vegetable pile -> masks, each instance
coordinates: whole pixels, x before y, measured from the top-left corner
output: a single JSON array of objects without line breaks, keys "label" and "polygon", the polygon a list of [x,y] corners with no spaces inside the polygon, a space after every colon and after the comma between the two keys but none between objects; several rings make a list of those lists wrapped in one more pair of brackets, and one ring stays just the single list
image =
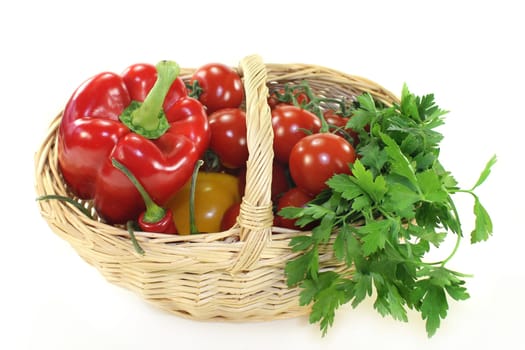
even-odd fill
[{"label": "vegetable pile", "polygon": [[[319,322],[323,335],[333,323],[336,310],[346,302],[355,307],[367,297],[375,297],[374,307],[379,313],[407,322],[407,308],[421,312],[429,336],[434,334],[447,313],[449,299],[462,300],[469,298],[465,285],[465,274],[449,269],[447,265],[457,251],[464,234],[452,196],[459,193],[470,194],[474,200],[475,226],[469,237],[472,243],[486,240],[492,233],[492,222],[475,191],[487,178],[496,159],[491,158],[475,184],[469,190],[459,187],[453,176],[439,161],[439,143],[444,137],[435,129],[443,124],[446,112],[435,104],[433,95],[415,96],[404,85],[399,103],[385,105],[366,93],[354,98],[317,96],[306,81],[300,84],[274,85],[268,97],[272,120],[274,156],[271,195],[274,206],[274,226],[307,232],[293,237],[290,244],[296,255],[286,265],[285,271],[289,287],[300,286],[300,305],[312,305],[310,322]],[[120,74],[104,72],[86,81],[73,93],[64,110],[58,136],[58,165],[73,197],[92,201],[97,216],[107,224],[126,225],[138,252],[144,253],[132,234],[136,230],[166,234],[189,234],[225,231],[235,225],[245,189],[246,163],[248,157],[243,82],[237,71],[218,62],[199,67],[185,82],[179,75],[179,66],[173,61],[162,61],[156,65],[134,64]],[[455,236],[456,246],[444,261],[427,262],[424,257],[448,237]],[[347,268],[343,273],[320,269],[320,251],[326,251],[326,245]]]},{"label": "vegetable pile", "polygon": [[[74,93],[66,105],[60,126],[58,144],[58,164],[64,179],[73,195],[79,199],[92,200],[97,215],[105,222],[116,225],[127,224],[129,230],[139,229],[148,232],[179,234],[220,231],[222,218],[227,209],[240,201],[237,177],[234,170],[244,165],[247,159],[245,114],[240,108],[244,95],[241,78],[233,69],[221,64],[210,64],[196,70],[187,85],[179,75],[179,67],[175,62],[163,61],[155,66],[148,64],[136,64],[129,67],[121,74],[103,72],[87,80]],[[209,160],[207,166],[215,172],[198,174],[197,164],[214,152],[216,162],[218,156],[223,157],[222,166]],[[189,195],[192,176],[197,179],[193,183],[192,196]],[[219,169],[234,169],[229,172],[215,170]],[[192,223],[189,213],[190,196]]]}]

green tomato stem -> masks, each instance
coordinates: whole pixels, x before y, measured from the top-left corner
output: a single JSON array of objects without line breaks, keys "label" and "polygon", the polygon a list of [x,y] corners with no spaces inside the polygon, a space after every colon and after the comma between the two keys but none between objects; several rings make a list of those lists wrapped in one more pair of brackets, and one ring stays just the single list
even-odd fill
[{"label": "green tomato stem", "polygon": [[196,99],[199,99],[200,96],[203,92],[204,91],[199,84],[197,80],[194,80],[192,84],[186,84],[186,88],[188,89],[190,93],[189,92],[188,96]]}]

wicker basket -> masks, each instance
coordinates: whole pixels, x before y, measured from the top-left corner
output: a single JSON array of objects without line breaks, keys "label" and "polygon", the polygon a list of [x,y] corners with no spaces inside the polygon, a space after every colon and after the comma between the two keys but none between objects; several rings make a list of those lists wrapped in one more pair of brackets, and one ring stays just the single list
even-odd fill
[{"label": "wicker basket", "polygon": [[[300,306],[298,301],[299,289],[287,287],[284,268],[287,261],[295,256],[289,246],[290,238],[303,233],[272,227],[271,174],[273,155],[272,142],[273,138],[270,113],[267,103],[268,88],[291,82],[307,81],[315,93],[330,97],[352,97],[367,91],[377,99],[391,104],[397,97],[372,81],[315,65],[291,64],[264,64],[259,56],[249,56],[242,60],[238,69],[244,81],[246,100],[249,159],[247,166],[246,189],[237,223],[232,229],[223,232],[183,236],[137,232],[136,236],[146,254],[141,255],[136,252],[126,230],[90,219],[73,206],[63,201],[43,201],[37,202],[43,217],[55,233],[70,243],[84,260],[97,268],[108,281],[134,291],[150,302],[177,315],[200,320],[225,320],[232,321],[265,320],[294,317],[307,313],[310,308]],[[70,195],[57,167],[57,131],[61,118],[59,114],[50,125],[49,133],[35,157],[37,195]],[[345,266],[333,257],[329,244],[321,256],[321,269],[343,270]],[[192,69],[182,69],[182,76],[188,78]],[[91,209],[91,202],[79,202]]]}]

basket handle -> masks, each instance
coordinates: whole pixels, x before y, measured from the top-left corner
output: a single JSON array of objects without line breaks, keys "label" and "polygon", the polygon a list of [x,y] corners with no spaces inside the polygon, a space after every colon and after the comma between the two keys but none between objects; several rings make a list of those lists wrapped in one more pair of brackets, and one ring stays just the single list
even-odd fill
[{"label": "basket handle", "polygon": [[244,77],[244,83],[246,102],[247,144],[249,155],[247,162],[245,193],[241,203],[239,216],[237,220],[240,227],[240,240],[244,243],[235,262],[230,269],[232,273],[248,269],[256,264],[267,242],[271,240],[273,220],[271,193],[273,154],[273,133],[270,108],[267,103],[268,94],[266,66],[258,55],[253,55],[244,58],[240,63],[239,68],[240,72]]}]

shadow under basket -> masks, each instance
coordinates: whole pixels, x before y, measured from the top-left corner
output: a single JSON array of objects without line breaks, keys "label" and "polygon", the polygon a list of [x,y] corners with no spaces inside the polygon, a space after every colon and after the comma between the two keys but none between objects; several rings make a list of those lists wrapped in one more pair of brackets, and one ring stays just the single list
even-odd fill
[{"label": "shadow under basket", "polygon": [[[299,306],[299,287],[287,287],[284,269],[287,261],[297,256],[288,245],[294,236],[310,234],[273,227],[272,203],[270,196],[273,155],[273,134],[270,109],[267,103],[268,91],[288,83],[299,84],[306,80],[314,93],[326,97],[350,99],[366,91],[377,100],[389,104],[398,100],[394,95],[377,84],[366,79],[316,65],[298,64],[264,64],[259,55],[245,57],[236,68],[244,81],[249,156],[245,191],[237,224],[228,231],[184,236],[136,232],[137,239],[145,254],[137,253],[125,228],[114,226],[89,218],[76,207],[64,201],[52,200],[38,202],[41,215],[56,234],[68,242],[86,262],[97,268],[108,281],[136,292],[149,302],[176,315],[198,320],[253,321],[270,320],[294,317],[309,313],[309,306]],[[38,196],[51,195],[71,196],[58,168],[56,143],[61,117],[60,113],[51,123],[47,136],[35,156],[35,170],[36,190]],[[332,255],[332,240],[320,254],[320,269],[341,271],[349,268]],[[180,73],[186,81],[194,69],[183,68]],[[90,202],[77,200],[95,215]]]}]

